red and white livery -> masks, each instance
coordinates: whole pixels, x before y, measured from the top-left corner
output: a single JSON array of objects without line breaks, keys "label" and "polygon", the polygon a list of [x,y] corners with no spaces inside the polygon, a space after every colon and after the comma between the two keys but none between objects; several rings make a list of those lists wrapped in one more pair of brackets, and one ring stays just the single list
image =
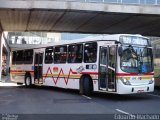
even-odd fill
[{"label": "red and white livery", "polygon": [[94,91],[99,92],[103,92],[119,94],[127,94],[145,92],[150,92],[154,91],[153,66],[153,57],[152,48],[150,42],[147,38],[140,35],[119,34],[115,35],[110,35],[94,37],[88,37],[83,39],[68,41],[60,41],[62,42],[36,47],[31,49],[19,50],[12,50],[11,76],[12,81],[19,83],[23,83],[27,86],[36,85],[52,86],[70,89],[76,89],[80,90],[80,93],[87,95]]}]

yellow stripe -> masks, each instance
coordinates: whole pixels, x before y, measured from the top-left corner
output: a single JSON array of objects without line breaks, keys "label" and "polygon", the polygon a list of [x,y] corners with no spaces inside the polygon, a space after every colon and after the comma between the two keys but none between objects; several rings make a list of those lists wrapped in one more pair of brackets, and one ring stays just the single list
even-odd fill
[{"label": "yellow stripe", "polygon": [[[25,75],[26,72],[11,72],[12,75]],[[33,73],[29,73],[33,75],[35,74]]]},{"label": "yellow stripe", "polygon": [[[150,76],[142,76],[142,78],[141,76],[142,80],[149,80],[153,78]],[[140,77],[137,78],[140,79]]]},{"label": "yellow stripe", "polygon": [[[153,76],[135,76],[139,81],[141,77],[141,80],[151,80]],[[128,80],[132,79],[131,78],[131,77],[126,76],[128,77],[121,76],[124,78]],[[117,80],[121,78],[122,77],[117,76],[116,78]],[[133,75],[132,77],[134,77]]]},{"label": "yellow stripe", "polygon": [[11,72],[11,74],[19,74],[23,73],[24,74],[26,72]]},{"label": "yellow stripe", "polygon": [[[124,78],[127,80],[130,80],[130,77],[122,77]],[[121,77],[116,77],[116,78],[118,81]]]},{"label": "yellow stripe", "polygon": [[23,76],[26,74],[12,74],[14,76],[24,75]]},{"label": "yellow stripe", "polygon": [[12,73],[10,74],[19,75],[24,75],[26,73]]},{"label": "yellow stripe", "polygon": [[[80,75],[68,75],[70,76],[66,75],[59,75],[59,77],[63,77],[76,78],[80,78]],[[50,77],[54,76],[52,77],[58,77],[58,74],[47,74],[48,75],[46,76],[46,74],[44,74],[42,75],[45,77]]]}]

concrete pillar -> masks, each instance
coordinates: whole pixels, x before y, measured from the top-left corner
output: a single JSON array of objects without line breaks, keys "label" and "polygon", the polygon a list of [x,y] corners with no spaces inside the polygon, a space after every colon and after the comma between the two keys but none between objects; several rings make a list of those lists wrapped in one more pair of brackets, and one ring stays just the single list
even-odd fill
[{"label": "concrete pillar", "polygon": [[1,75],[2,71],[2,50],[3,52],[2,45],[2,30],[0,30],[0,82],[1,80],[1,76],[2,74]]},{"label": "concrete pillar", "polygon": [[2,40],[3,34],[2,36],[3,30],[0,22],[0,82],[1,80],[2,67],[2,50],[3,52],[2,45]]},{"label": "concrete pillar", "polygon": [[9,74],[10,64],[10,51],[6,52],[8,53],[7,56],[6,60],[7,58],[6,66],[7,64],[7,75],[11,76],[9,75],[10,73]]},{"label": "concrete pillar", "polygon": [[11,76],[8,74],[9,70],[8,72],[10,65],[10,49],[9,45],[7,41],[8,41],[8,32],[3,32],[4,37],[3,40],[4,41],[3,46],[6,51],[6,66],[7,76]]},{"label": "concrete pillar", "polygon": [[[0,47],[1,45],[0,49],[1,49],[0,53],[1,57],[0,62],[1,67],[2,68],[3,60],[2,62],[2,58],[3,52],[5,52],[6,58],[6,67],[5,65],[6,69],[7,74],[6,75],[8,76],[4,76],[3,79],[3,80],[2,79],[2,74],[1,74],[0,75],[1,79],[1,81],[6,81],[6,79],[7,81],[10,75],[9,76],[8,72],[10,61],[10,49],[7,42],[7,38],[8,32],[2,32],[1,37],[1,42]],[[1,73],[2,73],[2,70],[3,69],[1,69],[1,71],[0,72]]]}]

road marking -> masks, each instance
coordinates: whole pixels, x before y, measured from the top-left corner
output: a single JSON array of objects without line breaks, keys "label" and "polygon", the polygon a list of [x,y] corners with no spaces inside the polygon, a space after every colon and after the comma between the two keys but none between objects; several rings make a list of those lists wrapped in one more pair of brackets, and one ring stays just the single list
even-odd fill
[{"label": "road marking", "polygon": [[130,113],[124,111],[119,109],[117,109],[115,110],[121,113],[130,115]]},{"label": "road marking", "polygon": [[4,83],[0,82],[0,86],[12,86],[10,87],[15,86],[21,86],[16,84],[18,83]]},{"label": "road marking", "polygon": [[149,94],[148,95],[156,97],[159,97],[160,99],[160,96],[159,95]]},{"label": "road marking", "polygon": [[131,117],[135,117],[136,116],[129,113],[119,109],[116,109],[116,111],[117,111],[124,114],[131,116]]},{"label": "road marking", "polygon": [[84,97],[88,99],[92,99],[92,98],[85,95],[81,95]]}]

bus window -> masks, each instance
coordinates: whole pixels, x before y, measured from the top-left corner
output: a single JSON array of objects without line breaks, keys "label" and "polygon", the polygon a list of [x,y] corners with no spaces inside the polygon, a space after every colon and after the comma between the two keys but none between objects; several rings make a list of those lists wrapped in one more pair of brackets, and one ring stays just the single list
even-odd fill
[{"label": "bus window", "polygon": [[32,64],[33,60],[33,50],[25,50],[24,53],[24,57],[25,59],[24,64]]},{"label": "bus window", "polygon": [[17,51],[16,60],[16,64],[23,64],[24,62],[24,58],[23,54],[24,56],[22,49],[21,51]]},{"label": "bus window", "polygon": [[109,62],[109,66],[115,68],[115,63],[116,65],[115,61],[116,63],[116,56],[115,52],[116,54],[115,50],[116,52],[116,47],[112,47],[114,46],[110,47],[109,48],[109,59],[110,57]]},{"label": "bus window", "polygon": [[16,51],[13,51],[12,54],[12,64],[16,64]]},{"label": "bus window", "polygon": [[122,46],[123,50],[123,53],[121,57],[121,63],[120,61],[121,68],[124,72],[133,73],[135,74],[144,73],[152,72],[153,70],[152,60],[153,60],[152,56],[151,52],[152,54],[152,50],[151,48],[130,46]]},{"label": "bus window", "polygon": [[50,48],[46,48],[45,51],[45,64],[48,64],[53,63],[53,59],[54,53],[53,47],[48,47]]},{"label": "bus window", "polygon": [[83,54],[83,44],[79,44],[75,45],[69,45],[68,50],[68,63],[81,63],[82,62]]},{"label": "bus window", "polygon": [[54,59],[54,63],[66,63],[67,53],[67,46],[57,46],[59,47],[55,47]]},{"label": "bus window", "polygon": [[89,63],[96,62],[97,58],[97,43],[95,42],[93,43],[86,43],[84,49],[84,61],[85,63]]}]

